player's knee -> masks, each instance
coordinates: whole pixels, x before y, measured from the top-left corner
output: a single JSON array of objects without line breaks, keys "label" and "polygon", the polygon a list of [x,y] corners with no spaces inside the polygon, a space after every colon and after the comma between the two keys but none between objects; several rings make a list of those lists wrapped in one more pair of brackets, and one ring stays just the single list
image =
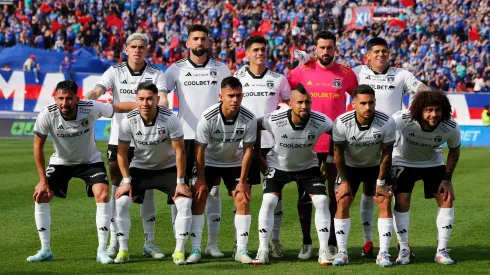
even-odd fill
[{"label": "player's knee", "polygon": [[109,202],[110,198],[109,195],[108,186],[107,184],[99,183],[98,184],[94,184],[92,187],[92,191],[94,195],[94,197],[97,203],[105,203]]},{"label": "player's knee", "polygon": [[275,195],[271,193],[267,193],[263,195],[262,206],[264,208],[268,209],[272,211],[274,210],[277,204],[279,199],[278,196]]},{"label": "player's knee", "polygon": [[182,213],[186,216],[187,216],[191,215],[192,199],[185,197],[177,197],[177,200],[176,198],[175,203],[178,213]]},{"label": "player's knee", "polygon": [[298,200],[298,204],[310,204],[312,201],[308,194],[307,193],[303,193],[302,196],[301,194]]},{"label": "player's knee", "polygon": [[120,181],[122,180],[122,176],[117,162],[110,162],[108,166],[109,168],[109,173],[112,185],[119,185]]},{"label": "player's knee", "polygon": [[129,196],[125,195],[122,196],[116,200],[116,203],[117,213],[129,212],[129,209],[131,205],[131,199]]},{"label": "player's knee", "polygon": [[326,195],[313,195],[311,199],[316,209],[317,208],[323,208],[328,209],[328,199]]},{"label": "player's knee", "polygon": [[409,211],[410,205],[410,203],[409,194],[399,194],[401,195],[397,195],[395,199],[395,204],[394,209],[398,212],[405,212]]},{"label": "player's knee", "polygon": [[48,194],[46,193],[42,193],[44,194],[39,195],[35,201],[37,203],[50,203],[52,198],[53,197],[48,196]]},{"label": "player's knee", "polygon": [[220,186],[218,185],[216,185],[212,187],[209,192],[208,199],[219,199],[220,197]]}]

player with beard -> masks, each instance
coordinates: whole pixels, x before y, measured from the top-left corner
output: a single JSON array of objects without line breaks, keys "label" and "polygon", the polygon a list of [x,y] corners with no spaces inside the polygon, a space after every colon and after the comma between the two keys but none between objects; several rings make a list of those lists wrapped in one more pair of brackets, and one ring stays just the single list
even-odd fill
[{"label": "player with beard", "polygon": [[[195,148],[194,144],[195,134],[199,120],[204,111],[219,101],[220,87],[221,81],[232,74],[226,65],[213,59],[208,56],[208,52],[210,45],[209,36],[209,30],[204,25],[192,25],[188,32],[188,39],[186,42],[186,46],[190,51],[189,57],[178,61],[170,66],[165,73],[167,84],[167,89],[164,93],[159,93],[161,101],[168,105],[167,95],[175,89],[178,97],[179,105],[178,116],[181,121],[184,133],[184,139],[186,151],[186,175],[189,179],[195,176]],[[208,223],[208,242],[205,253],[214,257],[222,257],[225,255],[220,252],[217,242],[220,226],[221,202],[219,194],[219,184],[211,189],[207,200],[200,203],[206,204],[206,216]],[[172,220],[175,221],[176,211],[174,204],[172,207]],[[207,190],[195,190],[194,188],[193,193],[208,192]],[[198,206],[193,205],[193,209]],[[169,203],[173,204],[170,199]]]},{"label": "player with beard", "polygon": [[[311,62],[298,66],[288,77],[288,81],[293,89],[300,83],[310,92],[312,99],[312,110],[320,112],[326,115],[333,120],[346,111],[346,92],[352,95],[354,88],[357,87],[357,80],[353,71],[349,68],[341,65],[333,61],[335,56],[336,46],[336,38],[334,34],[328,31],[320,31],[315,39],[315,52],[318,58],[315,62]],[[314,149],[317,153],[320,168],[324,177],[328,182],[329,208],[332,218],[336,212],[336,202],[334,188],[336,172],[333,162],[333,152],[329,151],[330,145],[330,136],[326,134],[320,137]],[[297,258],[304,259],[311,258],[312,242],[310,232],[312,212],[312,202],[309,196],[302,187],[298,184],[298,193],[299,197],[298,206],[298,212],[300,219],[303,236],[303,245]],[[330,263],[334,260],[336,252],[335,248],[337,244],[333,228],[334,224],[333,219],[330,224],[331,228],[331,232],[328,244],[328,262]]]}]

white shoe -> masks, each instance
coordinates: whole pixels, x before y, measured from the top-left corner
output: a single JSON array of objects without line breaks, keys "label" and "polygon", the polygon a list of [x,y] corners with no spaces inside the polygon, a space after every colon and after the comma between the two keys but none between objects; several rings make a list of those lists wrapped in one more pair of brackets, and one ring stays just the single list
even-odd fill
[{"label": "white shoe", "polygon": [[220,250],[218,244],[209,244],[206,246],[205,255],[209,255],[213,257],[224,257],[224,254],[220,252]]},{"label": "white shoe", "polygon": [[269,252],[264,250],[259,250],[256,257],[253,261],[254,266],[257,265],[264,265],[269,263]]},{"label": "white shoe", "polygon": [[401,249],[399,252],[398,256],[396,260],[396,264],[405,265],[409,264],[410,262],[410,254],[411,254],[409,249]]},{"label": "white shoe", "polygon": [[328,260],[330,264],[336,259],[337,251],[337,247],[332,245],[329,245],[327,249],[327,262]]},{"label": "white shoe", "polygon": [[335,266],[343,266],[348,264],[349,263],[348,259],[348,255],[347,252],[343,251],[339,251],[336,256],[334,261],[331,263]]},{"label": "white shoe", "polygon": [[115,259],[119,251],[119,245],[117,241],[115,245],[111,245],[107,247],[107,251],[106,252],[109,257],[113,259]]},{"label": "white shoe", "polygon": [[312,249],[312,244],[303,244],[301,248],[299,255],[298,253],[298,258],[304,260],[306,260],[310,258],[311,257]]},{"label": "white shoe", "polygon": [[242,249],[237,251],[235,257],[235,261],[245,264],[252,264],[253,262],[253,261],[248,254],[248,251],[244,249]]},{"label": "white shoe", "polygon": [[186,262],[190,264],[194,264],[200,262],[201,258],[201,251],[198,249],[193,249],[191,252],[191,253],[187,259]]},{"label": "white shoe", "polygon": [[270,245],[269,243],[270,249],[270,256],[273,258],[282,258],[283,256],[283,246],[281,245],[279,240],[271,240]]},{"label": "white shoe", "polygon": [[392,264],[389,258],[391,256],[388,253],[384,252],[380,252],[377,256],[376,264],[382,267],[391,267],[392,265]]},{"label": "white shoe", "polygon": [[434,261],[437,263],[448,265],[454,264],[454,261],[449,257],[448,252],[451,250],[449,249],[442,249],[438,251],[435,256]]},{"label": "white shoe", "polygon": [[143,247],[142,251],[144,256],[150,257],[156,259],[161,259],[165,258],[165,255],[164,255],[156,244],[145,244]]},{"label": "white shoe", "polygon": [[332,261],[328,259],[328,251],[325,249],[320,249],[318,253],[318,263],[324,266],[328,265],[332,263]]},{"label": "white shoe", "polygon": [[97,262],[99,262],[103,264],[112,264],[114,260],[107,255],[107,251],[104,249],[99,249],[97,253],[97,257],[96,258]]},{"label": "white shoe", "polygon": [[49,249],[45,249],[47,250],[39,250],[35,255],[31,256],[30,255],[27,259],[28,262],[35,262],[48,261],[52,261],[53,259],[53,254],[51,250]]}]

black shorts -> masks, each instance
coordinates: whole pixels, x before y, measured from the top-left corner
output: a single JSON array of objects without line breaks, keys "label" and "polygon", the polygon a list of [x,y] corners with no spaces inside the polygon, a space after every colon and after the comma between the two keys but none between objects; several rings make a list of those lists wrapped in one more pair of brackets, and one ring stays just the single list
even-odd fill
[{"label": "black shorts", "polygon": [[[347,166],[345,166],[347,177],[347,179],[350,184],[352,195],[354,198],[362,182],[365,186],[364,189],[368,192],[367,196],[374,196],[376,191],[376,183],[379,175],[379,171],[380,167],[379,165],[371,167],[367,167],[363,168]],[[341,183],[340,175],[337,175],[335,189],[336,191],[338,187]],[[391,180],[389,176],[385,180],[386,184],[391,185]]]},{"label": "black shorts", "polygon": [[[256,154],[253,154],[253,156],[248,175],[249,180],[252,185],[256,185],[261,183],[261,175],[262,171],[260,169],[260,164],[257,159]],[[261,151],[262,157],[263,155],[264,159],[271,149],[272,148],[262,148]]]},{"label": "black shorts", "polygon": [[[169,168],[158,170],[151,170],[136,168],[130,168],[130,174],[132,178],[131,184],[132,188],[132,193],[133,197],[137,197],[134,200],[135,203],[141,203],[143,202],[146,190],[155,189],[159,190],[167,194],[171,198],[175,195],[177,175],[177,170],[175,166]],[[128,193],[124,195],[130,195]]]},{"label": "black shorts", "polygon": [[205,166],[205,177],[207,185],[209,190],[214,186],[219,184],[222,178],[226,187],[229,192],[233,191],[238,184],[241,174],[241,166],[237,167],[219,167]]},{"label": "black shorts", "polygon": [[[108,163],[113,162],[117,162],[118,145],[114,145],[110,144],[108,146],[107,155]],[[129,163],[130,163],[134,156],[134,147],[130,147],[128,151],[128,159]]]},{"label": "black shorts", "polygon": [[394,194],[397,195],[403,193],[412,193],[413,188],[416,181],[420,180],[424,180],[424,191],[426,199],[434,198],[433,194],[438,193],[438,189],[442,181],[444,180],[446,168],[444,164],[440,166],[423,168],[408,167],[400,166],[392,166],[391,172],[391,176],[393,180],[393,186]]},{"label": "black shorts", "polygon": [[89,197],[94,197],[92,190],[92,185],[99,183],[108,184],[108,180],[105,167],[103,162],[97,162],[99,163],[85,164],[81,164],[72,166],[60,165],[49,165],[46,169],[46,174],[49,188],[53,191],[55,196],[62,198],[66,198],[67,196],[68,182],[72,177],[79,178],[85,181],[86,185],[86,192]]},{"label": "black shorts", "polygon": [[326,187],[323,179],[318,168],[319,167],[313,167],[302,171],[292,172],[288,172],[273,168],[269,168],[264,178],[263,185],[263,192],[268,193],[273,192],[280,193],[285,185],[286,184],[294,181],[305,190],[305,193],[313,195],[326,195]]}]

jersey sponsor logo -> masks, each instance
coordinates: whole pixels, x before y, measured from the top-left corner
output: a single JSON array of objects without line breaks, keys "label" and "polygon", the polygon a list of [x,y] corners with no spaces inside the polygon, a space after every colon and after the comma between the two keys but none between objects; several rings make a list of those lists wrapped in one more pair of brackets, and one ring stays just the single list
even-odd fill
[{"label": "jersey sponsor logo", "polygon": [[308,86],[313,85],[312,81],[310,81],[312,80],[308,81],[306,85]]},{"label": "jersey sponsor logo", "polygon": [[243,87],[249,87],[249,84],[247,83],[245,83]]},{"label": "jersey sponsor logo", "polygon": [[81,136],[86,133],[90,131],[90,129],[88,129],[78,132],[74,133],[66,134],[57,133],[56,136],[58,137],[65,138],[69,138]]},{"label": "jersey sponsor logo", "polygon": [[140,145],[151,146],[158,145],[165,142],[167,139],[168,138],[163,138],[165,139],[154,141],[145,141],[135,140],[135,144],[136,143]]},{"label": "jersey sponsor logo", "polygon": [[306,148],[311,147],[314,145],[312,144],[291,144],[283,143],[279,143],[279,146],[287,148]]},{"label": "jersey sponsor logo", "polygon": [[121,80],[121,84],[127,84],[127,80],[123,80],[122,82]]},{"label": "jersey sponsor logo", "polygon": [[368,147],[378,145],[383,141],[378,141],[376,142],[369,142],[353,143],[349,143],[350,146],[355,147]]},{"label": "jersey sponsor logo", "polygon": [[273,89],[274,87],[274,81],[270,80],[267,80],[266,85],[269,89]]},{"label": "jersey sponsor logo", "polygon": [[215,69],[211,69],[210,71],[210,75],[212,78],[216,78],[217,76],[217,70]]},{"label": "jersey sponsor logo", "polygon": [[63,130],[64,129],[63,125],[61,125],[56,128],[59,130]]},{"label": "jersey sponsor logo", "polygon": [[142,135],[141,131],[139,131],[134,135]]},{"label": "jersey sponsor logo", "polygon": [[224,143],[238,143],[242,141],[242,138],[234,139],[228,139],[218,138],[211,136],[210,139],[215,142]]},{"label": "jersey sponsor logo", "polygon": [[405,141],[410,144],[422,147],[431,148],[438,148],[439,146],[440,145],[436,145],[421,143],[422,142],[413,141],[407,138],[406,137]]},{"label": "jersey sponsor logo", "polygon": [[184,81],[184,86],[203,86],[212,85],[216,85],[218,84],[217,81],[213,81],[209,80],[205,81],[204,80],[202,81]]},{"label": "jersey sponsor logo", "polygon": [[184,76],[192,76],[191,72],[189,72]]},{"label": "jersey sponsor logo", "polygon": [[285,133],[283,136],[280,137],[283,138],[288,139],[288,137]]},{"label": "jersey sponsor logo", "polygon": [[273,92],[247,92],[243,93],[243,96],[245,97],[258,96],[256,97],[263,96],[261,97],[268,96],[273,96],[276,94]]},{"label": "jersey sponsor logo", "polygon": [[333,86],[336,88],[341,88],[342,86],[342,82],[340,78],[334,78],[333,82]]},{"label": "jersey sponsor logo", "polygon": [[161,136],[165,135],[166,131],[167,130],[163,127],[158,127],[158,128],[157,130],[159,135]]},{"label": "jersey sponsor logo", "polygon": [[212,133],[217,134],[221,133],[220,132],[220,130],[218,129]]},{"label": "jersey sponsor logo", "polygon": [[311,94],[311,97],[326,98],[330,98],[339,99],[341,97],[340,94],[334,93],[316,92],[313,92],[309,94]]},{"label": "jersey sponsor logo", "polygon": [[355,140],[353,141],[357,140],[355,136],[353,136],[349,139],[351,140]]},{"label": "jersey sponsor logo", "polygon": [[389,90],[395,90],[396,87],[392,85],[387,85],[371,84],[366,84],[368,85],[372,88],[376,90],[384,90],[382,91]]},{"label": "jersey sponsor logo", "polygon": [[365,80],[371,80],[371,76],[369,75],[365,77]]},{"label": "jersey sponsor logo", "polygon": [[135,94],[137,93],[136,90],[130,89],[118,89],[118,92],[121,94]]}]

